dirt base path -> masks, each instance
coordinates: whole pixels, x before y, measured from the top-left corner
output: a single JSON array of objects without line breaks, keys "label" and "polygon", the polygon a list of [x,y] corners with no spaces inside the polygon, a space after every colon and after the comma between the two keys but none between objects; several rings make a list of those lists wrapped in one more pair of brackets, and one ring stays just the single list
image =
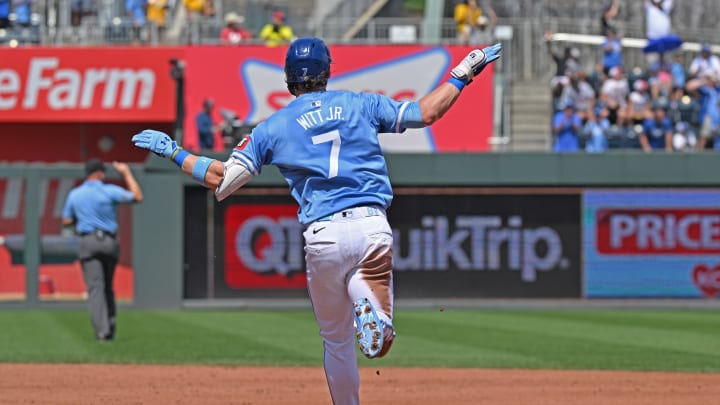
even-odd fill
[{"label": "dirt base path", "polygon": [[[236,404],[240,405],[263,404],[331,404],[322,368],[236,367],[121,365],[58,365],[0,364],[0,404],[50,404],[57,405],[108,404]],[[424,404],[647,404],[716,404],[720,395],[720,374],[633,372],[459,369],[363,368],[361,372],[361,401],[367,404],[419,405]]]}]

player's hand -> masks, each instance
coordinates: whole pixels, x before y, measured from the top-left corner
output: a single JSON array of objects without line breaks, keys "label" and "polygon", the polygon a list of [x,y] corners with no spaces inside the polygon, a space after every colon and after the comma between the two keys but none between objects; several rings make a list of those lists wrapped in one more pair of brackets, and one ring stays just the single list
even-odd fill
[{"label": "player's hand", "polygon": [[502,46],[500,43],[481,49],[477,49],[472,51],[451,71],[451,75],[455,78],[467,84],[471,82],[474,77],[481,73],[486,66],[499,58],[502,50]]},{"label": "player's hand", "polygon": [[170,158],[176,150],[180,148],[172,138],[163,132],[155,130],[147,129],[133,136],[132,141],[136,147],[147,149],[155,153],[160,156]]}]

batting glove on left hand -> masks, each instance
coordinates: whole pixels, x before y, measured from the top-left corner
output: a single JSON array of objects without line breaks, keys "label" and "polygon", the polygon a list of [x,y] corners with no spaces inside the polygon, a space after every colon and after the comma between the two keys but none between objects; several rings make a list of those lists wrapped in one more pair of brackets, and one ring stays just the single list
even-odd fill
[{"label": "batting glove on left hand", "polygon": [[178,146],[176,142],[163,132],[155,130],[147,129],[133,136],[132,142],[138,147],[150,150],[160,156],[171,158],[174,152],[182,148]]},{"label": "batting glove on left hand", "polygon": [[486,66],[499,58],[502,50],[502,46],[500,43],[481,49],[483,50],[477,49],[472,51],[451,71],[451,75],[455,78],[467,84],[469,84],[475,76],[479,75]]}]

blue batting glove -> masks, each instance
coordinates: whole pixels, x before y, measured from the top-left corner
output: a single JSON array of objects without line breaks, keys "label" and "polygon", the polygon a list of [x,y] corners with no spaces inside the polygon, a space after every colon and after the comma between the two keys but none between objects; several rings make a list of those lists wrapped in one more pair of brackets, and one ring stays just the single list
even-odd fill
[{"label": "blue batting glove", "polygon": [[132,141],[136,147],[147,149],[155,153],[160,156],[171,158],[178,149],[182,149],[172,138],[163,132],[155,130],[147,129],[131,137]]},{"label": "blue batting glove", "polygon": [[481,49],[477,49],[470,52],[451,72],[452,77],[461,81],[466,84],[469,84],[475,76],[479,75],[486,66],[499,58],[502,50],[502,46],[500,43]]}]

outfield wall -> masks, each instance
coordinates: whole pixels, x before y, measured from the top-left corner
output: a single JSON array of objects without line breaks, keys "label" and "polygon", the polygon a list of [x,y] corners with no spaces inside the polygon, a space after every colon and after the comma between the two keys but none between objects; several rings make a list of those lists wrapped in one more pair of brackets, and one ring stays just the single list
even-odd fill
[{"label": "outfield wall", "polygon": [[[387,160],[397,195],[388,215],[396,237],[396,297],[411,299],[456,297],[462,299],[485,298],[715,298],[720,290],[720,227],[718,154],[652,155],[629,153],[601,155],[502,154],[390,155]],[[269,168],[226,202],[216,203],[211,193],[179,174],[171,163],[152,155],[143,167],[133,167],[146,199],[123,216],[120,233],[126,232],[131,296],[123,302],[138,307],[180,307],[184,299],[305,298],[301,230],[295,218],[296,207],[276,169]],[[76,165],[0,165],[0,179],[21,179],[20,186],[2,188],[0,234],[6,237],[8,228],[24,237],[20,247],[0,246],[0,290],[17,281],[22,291],[9,297],[12,303],[25,306],[52,305],[72,299],[58,292],[63,277],[79,278],[79,267],[47,243],[59,233],[57,209],[61,205],[63,187],[46,186],[65,179],[71,183],[81,177],[82,168]],[[54,280],[56,289],[47,294],[47,276]]]},{"label": "outfield wall", "polygon": [[[652,155],[629,153],[606,155],[495,154],[487,155],[391,155],[389,164],[396,195],[388,216],[396,237],[395,273],[398,298],[715,298],[720,290],[720,212],[716,208],[720,202],[716,155]],[[186,181],[185,233],[198,239],[186,245],[184,297],[194,299],[212,298],[305,297],[301,229],[295,220],[296,209],[276,171],[272,170],[222,204],[214,204],[206,193]],[[212,250],[194,249],[190,246],[206,245],[212,238]]]}]

